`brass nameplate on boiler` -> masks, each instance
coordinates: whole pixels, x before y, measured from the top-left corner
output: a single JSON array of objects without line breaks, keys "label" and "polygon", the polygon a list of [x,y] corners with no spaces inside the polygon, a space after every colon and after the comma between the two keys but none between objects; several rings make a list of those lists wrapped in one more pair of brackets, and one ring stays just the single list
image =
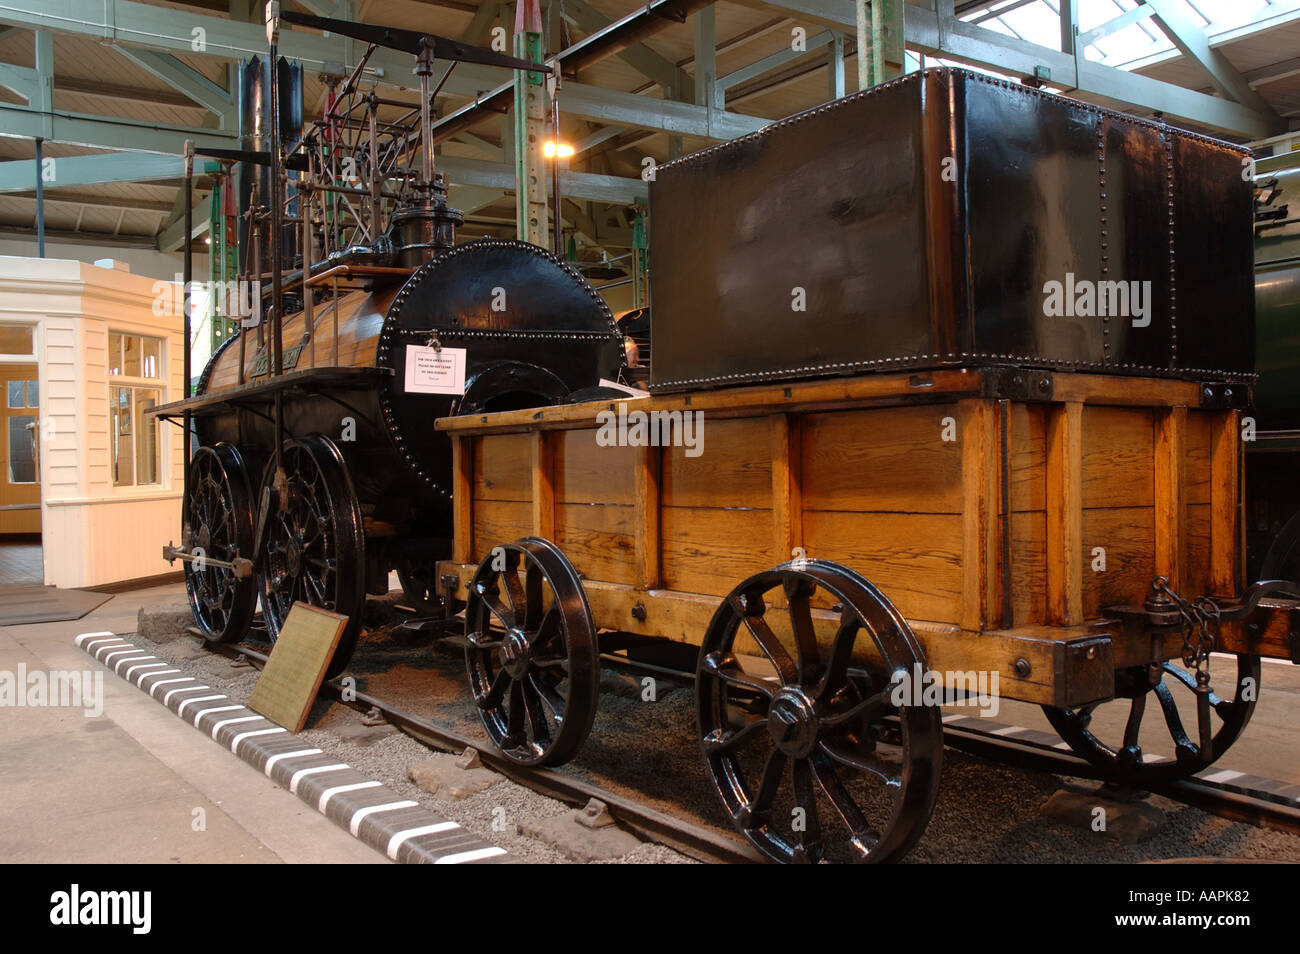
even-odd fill
[{"label": "brass nameplate on boiler", "polygon": [[[287,371],[295,369],[304,345],[299,345],[286,349],[282,352],[281,371]],[[251,378],[268,374],[269,368],[269,356],[266,351],[262,351],[255,357],[250,373]]]}]

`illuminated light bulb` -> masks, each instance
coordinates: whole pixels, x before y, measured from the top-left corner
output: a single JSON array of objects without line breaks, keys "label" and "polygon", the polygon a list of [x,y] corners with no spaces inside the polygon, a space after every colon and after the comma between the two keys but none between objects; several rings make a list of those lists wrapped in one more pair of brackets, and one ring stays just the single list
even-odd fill
[{"label": "illuminated light bulb", "polygon": [[544,141],[542,149],[544,157],[550,159],[557,157],[563,159],[570,158],[575,154],[575,150],[572,145],[565,143],[557,143],[552,140]]}]

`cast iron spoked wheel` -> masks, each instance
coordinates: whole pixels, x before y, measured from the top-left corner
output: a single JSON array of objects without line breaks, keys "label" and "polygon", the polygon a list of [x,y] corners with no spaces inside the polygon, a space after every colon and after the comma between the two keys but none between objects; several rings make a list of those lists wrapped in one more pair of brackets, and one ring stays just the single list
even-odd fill
[{"label": "cast iron spoked wheel", "polygon": [[442,615],[443,601],[437,589],[436,566],[434,560],[422,560],[418,558],[402,558],[397,562],[396,570],[403,592],[403,603],[413,609],[417,618],[427,618]]},{"label": "cast iron spoked wheel", "polygon": [[[1070,748],[1117,782],[1137,788],[1188,777],[1219,759],[1243,732],[1253,713],[1260,686],[1261,665],[1259,656],[1236,655],[1236,681],[1232,700],[1210,693],[1212,729],[1211,750],[1205,758],[1201,754],[1194,706],[1189,729],[1184,727],[1171,684],[1194,702],[1195,674],[1174,661],[1120,670],[1116,673],[1115,700],[1107,700],[1119,706],[1128,701],[1128,715],[1119,744],[1111,746],[1092,731],[1093,716],[1104,703],[1093,703],[1074,710],[1043,706],[1047,719]],[[1153,694],[1162,715],[1168,737],[1173,744],[1172,757],[1162,752],[1151,758],[1140,745],[1141,726]]]},{"label": "cast iron spoked wheel", "polygon": [[[697,669],[697,724],[710,777],[735,827],[768,859],[780,862],[895,861],[914,845],[924,831],[937,797],[942,755],[941,715],[938,706],[892,704],[894,673],[924,671],[924,653],[906,622],[885,596],[864,578],[839,564],[814,560],[784,564],[741,582],[717,610],[704,636]],[[773,605],[773,595],[786,606]]]},{"label": "cast iron spoked wheel", "polygon": [[[246,470],[242,457],[234,446],[225,442],[196,449],[191,459],[184,522],[189,534],[189,547],[201,551],[205,557],[229,563],[236,556],[247,558],[252,555],[254,537],[252,503]],[[243,638],[249,628],[257,603],[256,581],[250,576],[239,580],[230,569],[186,561],[184,567],[187,595],[195,619],[207,639],[216,642],[233,642]]]},{"label": "cast iron spoked wheel", "polygon": [[[325,676],[331,679],[343,671],[355,647],[365,598],[364,571],[364,541],[361,512],[339,451],[327,437],[316,435],[286,441],[282,456],[287,479],[287,501],[282,511],[272,493],[262,564],[262,601],[270,641],[276,641],[295,600],[350,617]],[[273,464],[265,480],[274,482]]]},{"label": "cast iron spoked wheel", "polygon": [[558,548],[547,540],[529,537],[493,550],[480,566],[470,586],[466,611],[467,667],[472,692],[487,733],[505,755],[523,765],[558,765],[574,757],[592,728],[599,694],[599,659],[595,625],[578,573]]}]

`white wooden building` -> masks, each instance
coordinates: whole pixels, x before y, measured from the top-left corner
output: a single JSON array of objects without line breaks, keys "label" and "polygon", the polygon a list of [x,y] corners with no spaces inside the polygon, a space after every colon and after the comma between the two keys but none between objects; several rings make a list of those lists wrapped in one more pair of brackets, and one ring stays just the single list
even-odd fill
[{"label": "white wooden building", "polygon": [[[35,440],[45,583],[65,587],[90,586],[152,577],[175,570],[160,557],[163,544],[178,537],[183,477],[183,448],[180,428],[145,417],[147,408],[182,397],[183,324],[174,283],[134,275],[125,270],[71,261],[0,256],[0,337],[24,342],[31,328],[32,355],[0,355],[0,362],[25,360],[35,367],[37,401],[26,400],[38,416]],[[12,460],[22,422],[9,426],[13,449],[5,448]],[[10,408],[18,389],[11,386]]]}]

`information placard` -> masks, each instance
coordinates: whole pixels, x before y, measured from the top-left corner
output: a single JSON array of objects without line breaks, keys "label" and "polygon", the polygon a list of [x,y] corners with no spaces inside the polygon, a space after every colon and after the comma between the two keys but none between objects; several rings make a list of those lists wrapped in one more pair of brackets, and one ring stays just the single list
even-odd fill
[{"label": "information placard", "polygon": [[348,618],[301,602],[294,602],[248,703],[248,707],[296,734],[302,730]]},{"label": "information placard", "polygon": [[438,348],[407,344],[405,367],[405,391],[409,393],[448,394],[462,395],[465,387],[466,349],[446,347]]}]

